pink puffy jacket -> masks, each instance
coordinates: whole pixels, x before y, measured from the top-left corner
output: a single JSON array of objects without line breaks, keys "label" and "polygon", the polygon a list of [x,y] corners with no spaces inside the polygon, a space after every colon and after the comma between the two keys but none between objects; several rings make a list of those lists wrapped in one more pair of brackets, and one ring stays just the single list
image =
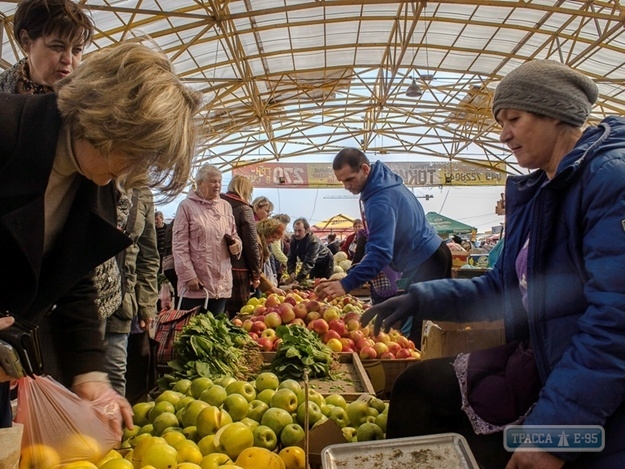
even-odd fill
[{"label": "pink puffy jacket", "polygon": [[201,199],[194,191],[189,193],[188,197],[180,203],[176,213],[172,243],[172,251],[174,259],[175,269],[178,279],[178,294],[190,298],[204,298],[206,293],[202,290],[196,291],[186,291],[187,282],[197,277],[207,290],[210,299],[230,298],[232,291],[232,270],[229,250],[224,237],[227,234],[240,243],[236,228],[231,205],[222,199],[210,200]]}]

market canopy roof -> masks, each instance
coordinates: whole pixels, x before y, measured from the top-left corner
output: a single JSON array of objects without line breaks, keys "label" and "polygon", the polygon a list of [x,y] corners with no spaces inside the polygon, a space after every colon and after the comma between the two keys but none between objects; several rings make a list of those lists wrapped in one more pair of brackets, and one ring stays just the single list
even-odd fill
[{"label": "market canopy roof", "polygon": [[352,231],[353,223],[355,219],[349,216],[342,214],[337,214],[312,226],[311,228],[313,232],[339,232]]},{"label": "market canopy roof", "polygon": [[433,226],[438,234],[469,234],[476,230],[476,228],[445,216],[434,212],[427,212],[426,217],[427,221]]},{"label": "market canopy roof", "polygon": [[[360,147],[374,159],[379,155],[390,155],[409,160],[459,160],[513,173],[522,172],[507,148],[498,141],[498,128],[489,111],[491,97],[499,79],[527,60],[548,58],[561,61],[593,78],[599,87],[600,96],[592,116],[593,123],[607,114],[625,115],[625,45],[624,10],[619,1],[534,0],[530,1],[476,0],[440,1],[336,0],[80,0],[90,7],[98,30],[88,52],[126,40],[140,40],[148,35],[171,59],[182,80],[205,95],[200,119],[205,139],[195,164],[210,162],[228,171],[233,165],[303,156],[333,155],[344,146]],[[12,21],[18,0],[0,1],[0,69],[6,69],[24,55],[12,35]],[[423,93],[412,98],[405,94],[413,79]]]}]

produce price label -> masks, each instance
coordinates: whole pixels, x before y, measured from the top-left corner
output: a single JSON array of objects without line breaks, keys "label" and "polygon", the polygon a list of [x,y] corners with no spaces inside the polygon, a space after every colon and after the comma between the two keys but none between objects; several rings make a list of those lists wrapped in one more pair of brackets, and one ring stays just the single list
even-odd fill
[{"label": "produce price label", "polygon": [[[504,185],[506,180],[505,165],[501,164],[489,168],[462,162],[387,162],[386,165],[403,179],[405,185],[409,187],[427,187],[448,185],[463,186],[492,186]],[[273,188],[281,187],[324,188],[343,187],[335,178],[331,163],[261,163],[233,168],[233,174],[245,176],[250,179],[254,187]]]}]

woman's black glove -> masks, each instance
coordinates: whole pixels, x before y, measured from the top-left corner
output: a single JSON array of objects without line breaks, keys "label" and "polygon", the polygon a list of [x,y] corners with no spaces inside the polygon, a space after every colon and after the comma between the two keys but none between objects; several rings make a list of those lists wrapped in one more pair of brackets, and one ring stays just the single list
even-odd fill
[{"label": "woman's black glove", "polygon": [[416,314],[417,308],[409,294],[403,294],[389,299],[366,310],[360,320],[362,327],[366,326],[375,316],[374,333],[377,336],[381,329],[388,333],[393,324],[404,321],[408,318]]}]

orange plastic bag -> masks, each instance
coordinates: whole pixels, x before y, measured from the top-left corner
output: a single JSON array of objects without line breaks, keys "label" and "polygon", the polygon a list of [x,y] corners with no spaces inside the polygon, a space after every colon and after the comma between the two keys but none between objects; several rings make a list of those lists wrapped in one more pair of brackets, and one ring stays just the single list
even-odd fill
[{"label": "orange plastic bag", "polygon": [[107,394],[96,401],[90,402],[82,399],[49,376],[26,377],[18,380],[18,403],[15,421],[24,425],[22,444],[22,463],[27,467],[41,467],[38,461],[46,461],[46,468],[75,461],[88,461],[96,463],[109,451],[120,444],[122,434],[112,428],[121,428],[121,418],[118,404]]}]

